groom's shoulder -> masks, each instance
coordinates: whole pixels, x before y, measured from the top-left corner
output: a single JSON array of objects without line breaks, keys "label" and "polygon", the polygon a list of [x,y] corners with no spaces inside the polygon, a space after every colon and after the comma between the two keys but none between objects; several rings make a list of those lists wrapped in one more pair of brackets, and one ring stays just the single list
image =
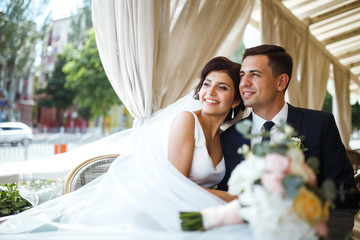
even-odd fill
[{"label": "groom's shoulder", "polygon": [[301,113],[304,117],[313,119],[314,120],[319,120],[333,117],[333,114],[331,113],[325,112],[323,111],[306,108],[302,108],[298,107],[289,106],[289,111],[291,107],[293,111],[299,113]]},{"label": "groom's shoulder", "polygon": [[236,124],[239,122],[235,123],[224,131],[223,133],[222,131],[221,138],[223,139],[227,139],[233,137],[239,137],[237,136],[241,135],[236,128]]}]

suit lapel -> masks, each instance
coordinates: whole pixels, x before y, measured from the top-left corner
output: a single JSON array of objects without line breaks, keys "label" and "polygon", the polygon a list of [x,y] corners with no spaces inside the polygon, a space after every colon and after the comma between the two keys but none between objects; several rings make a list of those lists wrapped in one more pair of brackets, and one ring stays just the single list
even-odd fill
[{"label": "suit lapel", "polygon": [[301,130],[302,115],[300,111],[298,111],[298,109],[294,107],[289,104],[288,105],[288,112],[287,123],[294,127],[295,131],[299,134]]},{"label": "suit lapel", "polygon": [[[245,144],[251,147],[250,140],[251,139],[246,139],[244,138],[242,142],[239,143],[239,146],[243,146],[241,145]],[[246,120],[250,120],[252,123],[252,113],[250,113],[249,116],[241,120],[241,121]]]}]

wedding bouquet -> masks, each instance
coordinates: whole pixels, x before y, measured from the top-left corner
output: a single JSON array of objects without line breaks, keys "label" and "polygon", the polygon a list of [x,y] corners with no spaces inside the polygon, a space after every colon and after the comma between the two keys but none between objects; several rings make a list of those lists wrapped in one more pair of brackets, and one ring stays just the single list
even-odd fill
[{"label": "wedding bouquet", "polygon": [[[272,136],[271,142],[267,141],[253,146],[252,150],[246,145],[239,149],[239,153],[243,154],[245,159],[234,169],[228,182],[229,188],[228,192],[234,195],[238,195],[238,199],[222,206],[205,209],[201,212],[179,213],[182,221],[182,229],[186,231],[205,230],[226,225],[247,222],[256,239],[315,239],[327,236],[327,227],[326,222],[329,216],[329,208],[336,194],[335,185],[330,181],[324,181],[321,188],[317,187],[315,173],[319,164],[315,159],[309,159],[306,165],[303,151],[307,149],[302,144],[301,137],[297,138],[293,137],[295,130],[283,121],[276,134]],[[251,121],[242,121],[236,125],[237,130],[241,132],[247,139],[256,136],[250,134]],[[261,136],[269,135],[268,131]]]}]

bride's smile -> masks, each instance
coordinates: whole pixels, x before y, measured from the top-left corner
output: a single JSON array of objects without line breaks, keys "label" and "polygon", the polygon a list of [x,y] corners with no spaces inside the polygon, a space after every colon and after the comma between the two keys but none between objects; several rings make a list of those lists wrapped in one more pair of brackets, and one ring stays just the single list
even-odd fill
[{"label": "bride's smile", "polygon": [[209,114],[219,114],[224,115],[224,119],[232,107],[238,106],[239,101],[234,100],[235,98],[235,88],[238,87],[234,85],[233,81],[225,71],[213,71],[209,73],[204,81],[199,93],[200,101],[202,108],[202,112]]}]

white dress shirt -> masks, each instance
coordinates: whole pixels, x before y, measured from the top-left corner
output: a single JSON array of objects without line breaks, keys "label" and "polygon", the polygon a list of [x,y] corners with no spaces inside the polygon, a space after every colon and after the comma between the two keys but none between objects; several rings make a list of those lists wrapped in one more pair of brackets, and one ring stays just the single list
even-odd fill
[{"label": "white dress shirt", "polygon": [[[252,112],[252,128],[251,133],[254,134],[259,134],[264,131],[264,127],[263,126],[264,124],[267,120],[264,119]],[[280,124],[281,120],[282,120],[286,121],[288,113],[288,105],[289,104],[285,103],[282,109],[275,115],[273,119],[269,120],[273,122],[274,122],[275,125],[280,126]],[[256,137],[251,139],[251,146],[253,146],[257,143],[261,143],[262,137]],[[270,131],[271,135],[278,131],[276,127],[272,127]]]}]

